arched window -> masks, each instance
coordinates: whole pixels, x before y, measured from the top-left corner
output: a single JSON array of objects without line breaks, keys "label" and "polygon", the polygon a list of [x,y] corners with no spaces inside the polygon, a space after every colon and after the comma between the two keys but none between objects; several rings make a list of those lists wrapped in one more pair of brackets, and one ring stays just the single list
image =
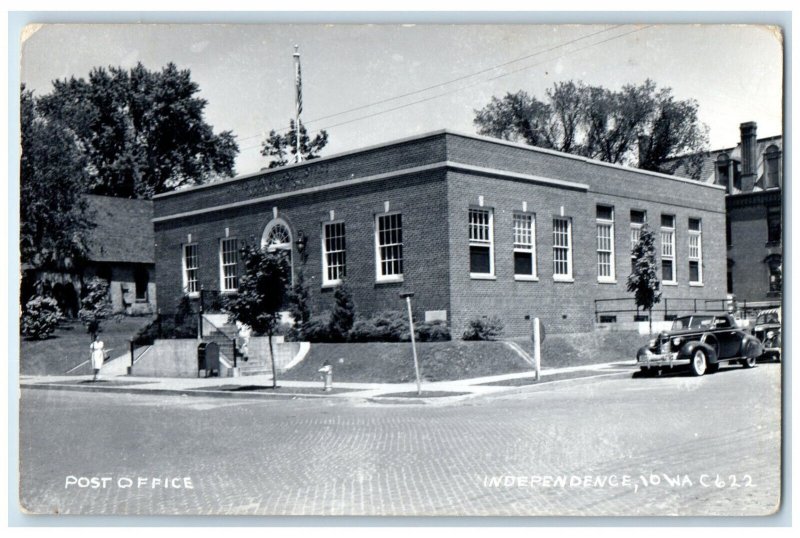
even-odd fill
[{"label": "arched window", "polygon": [[777,146],[773,144],[766,149],[764,158],[766,163],[765,170],[766,168],[765,188],[776,188],[780,186],[781,162],[781,151]]},{"label": "arched window", "polygon": [[[293,269],[293,244],[291,229],[287,222],[279,218],[275,218],[267,224],[261,239],[261,248],[265,249],[269,252],[276,252],[284,254],[287,258],[290,269]],[[293,270],[290,272],[293,276]]]}]

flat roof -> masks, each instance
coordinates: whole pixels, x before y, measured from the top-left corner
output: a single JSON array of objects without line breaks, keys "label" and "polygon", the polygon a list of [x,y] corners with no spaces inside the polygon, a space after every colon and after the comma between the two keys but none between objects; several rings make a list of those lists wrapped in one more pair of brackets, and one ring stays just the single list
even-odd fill
[{"label": "flat roof", "polygon": [[433,131],[342,152],[301,162],[245,174],[220,181],[193,186],[153,196],[153,200],[191,193],[195,191],[223,185],[273,173],[284,172],[288,169],[305,167],[330,160],[365,152],[441,135],[451,135],[526,150],[531,152],[557,156],[586,163],[592,165],[608,167],[694,185],[724,191],[725,187],[676,176],[598,160],[581,156],[480,135],[465,133],[448,129],[442,129]]}]

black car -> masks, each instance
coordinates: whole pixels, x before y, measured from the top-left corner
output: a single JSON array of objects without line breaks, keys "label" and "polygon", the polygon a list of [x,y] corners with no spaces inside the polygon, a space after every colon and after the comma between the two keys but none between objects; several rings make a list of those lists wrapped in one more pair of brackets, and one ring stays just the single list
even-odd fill
[{"label": "black car", "polygon": [[716,371],[722,363],[738,362],[747,369],[755,366],[757,358],[763,354],[763,346],[759,340],[737,327],[733,318],[727,314],[695,314],[675,318],[671,330],[660,333],[647,345],[637,351],[637,362],[643,373],[659,373],[665,368],[688,365],[692,373],[697,376]]},{"label": "black car", "polygon": [[781,308],[776,308],[759,312],[752,331],[752,335],[760,340],[764,347],[763,358],[770,358],[780,362],[781,358]]}]

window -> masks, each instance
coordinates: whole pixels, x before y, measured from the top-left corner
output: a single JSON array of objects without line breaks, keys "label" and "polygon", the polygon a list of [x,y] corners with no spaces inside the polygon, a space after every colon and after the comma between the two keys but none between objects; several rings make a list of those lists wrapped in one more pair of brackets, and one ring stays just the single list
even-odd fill
[{"label": "window", "polygon": [[220,275],[221,291],[236,291],[238,287],[237,258],[237,240],[234,238],[225,238],[220,241]]},{"label": "window", "polygon": [[571,220],[567,218],[553,218],[553,261],[554,267],[553,272],[555,280],[572,280],[571,227]]},{"label": "window", "polygon": [[598,205],[596,209],[597,251],[597,269],[598,281],[603,282],[613,282],[615,278],[614,251],[614,214],[613,207]]},{"label": "window", "polygon": [[470,275],[473,277],[494,277],[493,251],[493,212],[488,209],[469,209],[469,227]]},{"label": "window", "polygon": [[515,279],[519,280],[532,279],[536,279],[537,273],[535,251],[535,216],[531,214],[519,213],[514,213],[513,217],[514,237],[514,245],[513,250]]},{"label": "window", "polygon": [[781,207],[778,205],[767,206],[767,224],[768,232],[767,243],[780,243],[781,239]]},{"label": "window", "polygon": [[764,260],[767,263],[769,275],[769,288],[768,296],[777,296],[781,294],[782,290],[782,256],[779,254],[771,254]]},{"label": "window", "polygon": [[662,282],[666,284],[673,284],[677,283],[677,278],[675,272],[675,215],[661,215],[661,253],[662,275]]},{"label": "window", "polygon": [[646,212],[642,210],[631,210],[630,213],[631,230],[630,234],[631,240],[631,270],[633,271],[635,267],[636,259],[633,254],[633,252],[640,239],[642,226],[646,223]]},{"label": "window", "polygon": [[136,302],[148,302],[149,273],[147,268],[139,265],[135,269],[134,277],[135,283],[135,298]]},{"label": "window", "polygon": [[323,265],[323,285],[332,285],[340,283],[342,279],[346,276],[346,257],[345,234],[345,226],[344,222],[333,222],[331,223],[325,223],[323,227],[323,257],[322,261]]},{"label": "window", "polygon": [[198,275],[199,264],[198,257],[198,251],[196,243],[184,245],[183,252],[183,266],[184,270],[183,281],[184,291],[189,294],[196,294],[199,292]]},{"label": "window", "polygon": [[398,213],[376,215],[376,257],[377,261],[376,274],[377,281],[398,281],[403,279],[403,249],[402,226],[402,215]]},{"label": "window", "polygon": [[689,257],[689,276],[690,284],[701,284],[703,280],[702,275],[702,224],[700,219],[693,218],[689,218],[688,223]]}]

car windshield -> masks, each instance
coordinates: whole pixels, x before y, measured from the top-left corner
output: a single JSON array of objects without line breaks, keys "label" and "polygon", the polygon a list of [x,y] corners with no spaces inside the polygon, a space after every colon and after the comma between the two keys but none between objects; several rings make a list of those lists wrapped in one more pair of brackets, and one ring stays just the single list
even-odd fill
[{"label": "car windshield", "polygon": [[713,326],[713,316],[684,316],[673,321],[672,330],[681,330],[690,329],[709,328]]},{"label": "car windshield", "polygon": [[757,318],[756,324],[762,324],[779,323],[778,316],[776,312],[766,313],[760,314]]}]

